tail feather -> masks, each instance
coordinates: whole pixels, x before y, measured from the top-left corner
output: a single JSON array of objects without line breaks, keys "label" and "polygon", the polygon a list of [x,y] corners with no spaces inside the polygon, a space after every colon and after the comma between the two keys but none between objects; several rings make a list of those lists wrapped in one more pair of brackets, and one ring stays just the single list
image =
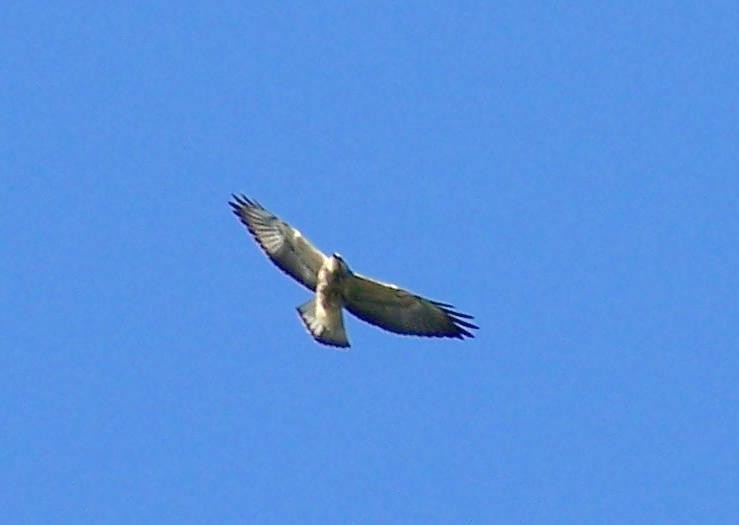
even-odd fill
[{"label": "tail feather", "polygon": [[298,313],[306,328],[316,341],[326,345],[341,348],[348,348],[350,345],[343,324],[343,314],[340,307],[318,313],[316,311],[316,299],[315,297],[297,308]]}]

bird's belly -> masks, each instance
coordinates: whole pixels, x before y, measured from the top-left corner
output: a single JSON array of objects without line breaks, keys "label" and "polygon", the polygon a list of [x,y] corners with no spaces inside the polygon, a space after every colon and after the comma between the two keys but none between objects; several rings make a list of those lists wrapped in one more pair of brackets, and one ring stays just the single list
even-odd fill
[{"label": "bird's belly", "polygon": [[321,308],[328,309],[332,309],[341,308],[343,305],[343,298],[340,287],[335,283],[319,283],[316,288],[316,294],[317,302]]},{"label": "bird's belly", "polygon": [[341,309],[344,304],[343,296],[340,281],[333,273],[324,268],[319,272],[316,290],[316,316],[327,326],[333,328],[337,327],[342,323],[341,314]]}]

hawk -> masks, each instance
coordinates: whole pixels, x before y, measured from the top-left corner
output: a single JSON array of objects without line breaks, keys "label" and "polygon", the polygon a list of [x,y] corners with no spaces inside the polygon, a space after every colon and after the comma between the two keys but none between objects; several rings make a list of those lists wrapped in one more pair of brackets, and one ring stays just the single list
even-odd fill
[{"label": "hawk", "polygon": [[408,335],[457,338],[474,337],[471,330],[479,327],[469,321],[474,317],[455,311],[452,305],[427,299],[391,284],[378,281],[353,272],[338,253],[327,256],[310,243],[299,231],[277,217],[256,201],[245,196],[234,195],[230,203],[234,213],[245,226],[268,257],[284,272],[315,293],[314,297],[297,308],[299,316],[312,337],[320,343],[345,349],[350,346],[344,326],[342,308],[362,320],[394,333]]}]

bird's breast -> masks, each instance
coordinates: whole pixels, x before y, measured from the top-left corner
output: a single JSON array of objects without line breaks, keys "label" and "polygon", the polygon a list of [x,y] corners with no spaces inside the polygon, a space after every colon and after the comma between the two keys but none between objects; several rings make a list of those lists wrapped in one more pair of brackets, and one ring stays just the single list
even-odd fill
[{"label": "bird's breast", "polygon": [[317,299],[320,305],[325,308],[339,307],[343,306],[342,280],[341,275],[334,271],[330,264],[330,260],[319,269],[316,290]]}]

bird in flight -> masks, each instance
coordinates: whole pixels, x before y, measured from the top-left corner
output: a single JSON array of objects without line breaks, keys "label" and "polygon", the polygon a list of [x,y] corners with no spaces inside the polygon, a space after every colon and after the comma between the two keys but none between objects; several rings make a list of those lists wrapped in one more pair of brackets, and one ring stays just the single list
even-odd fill
[{"label": "bird in flight", "polygon": [[315,293],[314,297],[296,309],[306,328],[317,342],[334,347],[346,348],[350,346],[344,326],[342,308],[362,320],[394,333],[408,335],[457,338],[474,337],[471,330],[479,327],[469,321],[474,317],[455,311],[452,305],[427,299],[391,284],[378,281],[353,272],[339,254],[325,255],[308,241],[299,231],[277,217],[256,201],[245,196],[234,195],[230,203],[234,213],[245,226],[268,257],[284,272]]}]

